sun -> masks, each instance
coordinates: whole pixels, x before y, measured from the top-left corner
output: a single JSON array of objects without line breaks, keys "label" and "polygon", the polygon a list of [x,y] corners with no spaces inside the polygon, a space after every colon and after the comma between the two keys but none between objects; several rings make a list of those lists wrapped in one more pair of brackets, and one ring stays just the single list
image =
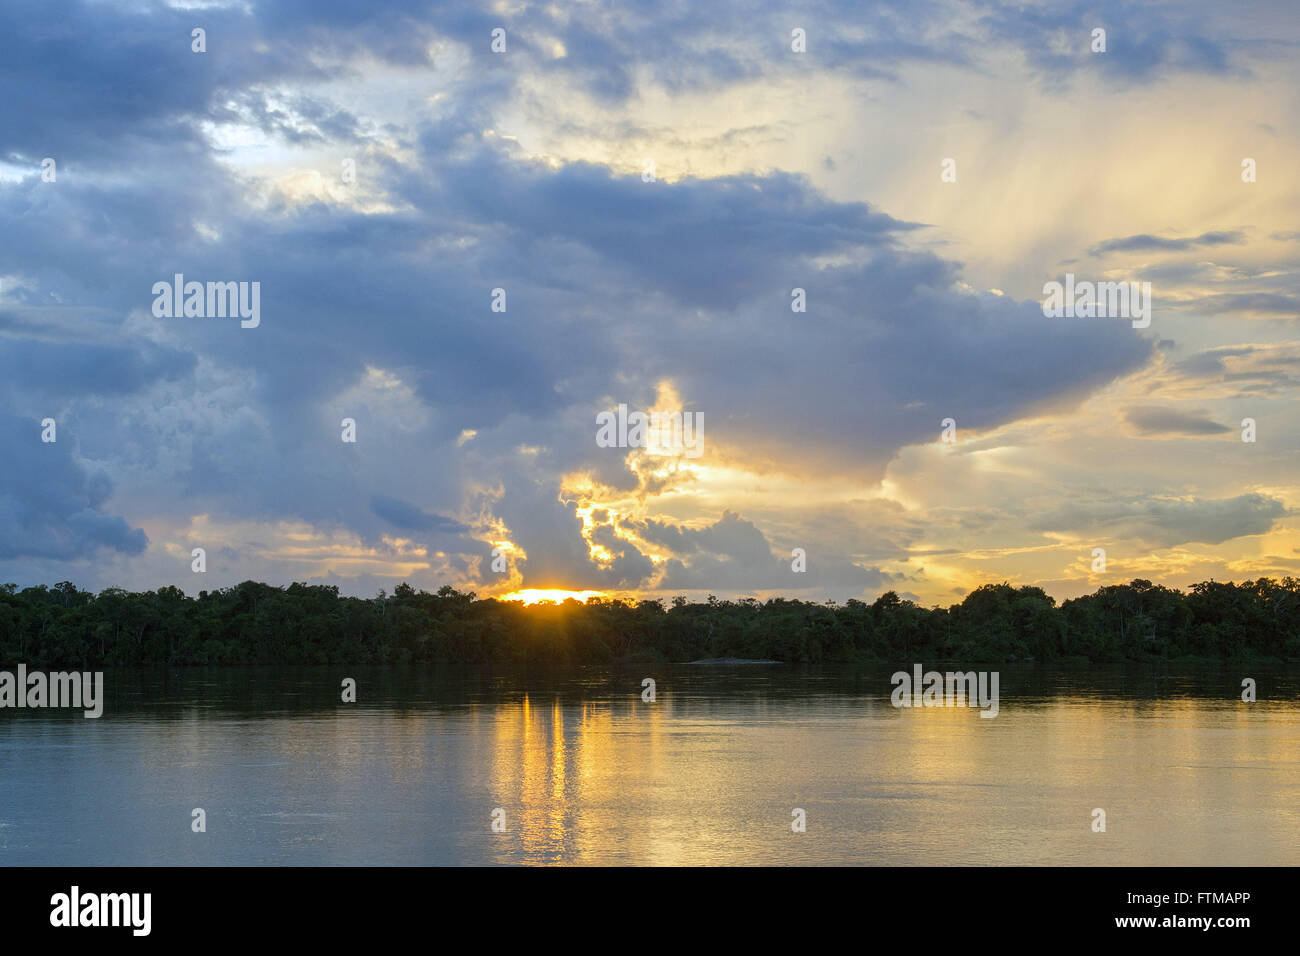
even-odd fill
[{"label": "sun", "polygon": [[545,601],[560,603],[571,598],[580,602],[584,602],[591,597],[605,597],[605,592],[594,590],[575,591],[560,589],[521,589],[502,596],[497,600],[506,601],[519,601],[530,605]]}]

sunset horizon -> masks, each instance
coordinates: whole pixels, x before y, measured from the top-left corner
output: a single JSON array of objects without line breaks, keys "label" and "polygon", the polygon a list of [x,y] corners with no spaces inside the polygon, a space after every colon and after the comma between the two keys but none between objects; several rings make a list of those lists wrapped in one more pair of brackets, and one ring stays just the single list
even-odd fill
[{"label": "sunset horizon", "polygon": [[[338,48],[276,35],[302,51],[301,63],[261,51],[280,23],[221,5],[203,15],[219,57],[184,46],[166,54],[179,92],[132,110],[109,88],[67,102],[57,125],[32,112],[9,126],[0,177],[15,242],[0,257],[0,330],[8,365],[4,435],[17,460],[4,480],[0,582],[200,591],[247,581],[328,583],[361,597],[406,581],[497,596],[543,589],[656,598],[709,593],[868,601],[889,590],[924,605],[947,604],[987,582],[1038,586],[1061,601],[1136,577],[1180,589],[1194,581],[1281,578],[1300,568],[1297,504],[1300,219],[1293,63],[1263,39],[1297,32],[1283,4],[1250,18],[1163,19],[1155,8],[1099,37],[1064,20],[1012,27],[999,15],[915,25],[910,45],[843,40],[815,24],[708,28],[709,55],[640,61],[636,25],[607,22],[584,49],[557,39],[578,22],[534,10],[499,51],[417,20],[391,48],[337,20]],[[106,4],[89,20],[103,30],[190,36],[193,12],[163,7],[147,21]],[[1068,149],[1074,116],[1105,117],[1111,135]],[[135,83],[125,45],[107,53],[126,81]],[[49,80],[56,94],[82,77],[72,63]],[[55,224],[100,222],[112,212],[108,234]]]},{"label": "sunset horizon", "polygon": [[[1300,16],[1298,0],[807,0],[366,0],[50,0],[0,6],[0,602],[0,892],[16,930],[86,945],[129,939],[374,947],[395,931],[438,938],[436,920],[536,933],[609,871],[727,869],[727,882],[756,878],[781,910],[713,922],[732,947],[802,916],[808,870],[875,869],[873,934],[889,945],[974,932],[1017,941],[1211,938],[1231,948],[1289,927],[1282,881],[1300,859]],[[652,919],[615,905],[584,927],[621,940],[713,942],[681,918],[705,896],[662,882]],[[501,868],[590,870],[530,876],[524,893]],[[428,890],[430,869],[457,868],[452,892]]]}]

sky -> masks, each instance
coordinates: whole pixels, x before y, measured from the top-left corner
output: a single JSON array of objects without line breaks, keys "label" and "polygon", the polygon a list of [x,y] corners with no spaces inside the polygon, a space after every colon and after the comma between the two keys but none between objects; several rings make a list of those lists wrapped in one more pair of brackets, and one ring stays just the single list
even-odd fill
[{"label": "sky", "polygon": [[[985,582],[1038,586],[1060,600],[1140,577],[1168,586],[1297,574],[1300,365],[1300,20],[1293,3],[730,2],[708,3],[96,2],[0,6],[0,582],[196,592],[253,581],[325,583],[364,597],[402,582],[492,596],[567,591],[625,597],[872,599],[885,592],[944,607]],[[1075,279],[1150,283],[1151,320],[1044,315],[1045,283]],[[159,315],[154,287],[180,273],[187,281],[259,284],[256,327],[232,316]],[[619,447],[598,441],[598,415],[619,409],[690,415],[700,443]]]}]

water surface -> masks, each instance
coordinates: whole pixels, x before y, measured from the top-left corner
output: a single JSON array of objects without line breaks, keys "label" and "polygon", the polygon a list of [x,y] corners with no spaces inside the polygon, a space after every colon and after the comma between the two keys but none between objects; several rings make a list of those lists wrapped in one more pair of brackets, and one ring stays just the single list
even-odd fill
[{"label": "water surface", "polygon": [[[1050,669],[1001,665],[1001,713],[992,720],[966,708],[896,709],[889,704],[891,667],[862,669],[747,665],[639,665],[521,673],[389,668],[219,668],[162,672],[108,672],[106,714],[97,721],[49,711],[0,710],[0,865],[399,864],[999,864],[1240,865],[1300,863],[1300,681],[1294,668],[1173,670],[1144,666]],[[340,702],[342,678],[358,680],[358,704]],[[1241,702],[1241,678],[1258,680],[1258,702]],[[191,833],[191,810],[205,809],[207,833]],[[643,677],[656,680],[656,702],[641,701]],[[807,833],[791,831],[793,809],[806,811]],[[1106,810],[1106,833],[1091,830],[1094,807]],[[507,832],[492,833],[492,812],[504,810]]]}]

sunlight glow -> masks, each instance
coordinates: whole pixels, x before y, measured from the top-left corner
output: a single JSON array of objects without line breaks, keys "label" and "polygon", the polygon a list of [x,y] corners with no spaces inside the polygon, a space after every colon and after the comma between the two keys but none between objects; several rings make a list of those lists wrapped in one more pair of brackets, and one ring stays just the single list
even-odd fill
[{"label": "sunlight glow", "polygon": [[595,597],[602,598],[606,596],[605,592],[594,590],[575,591],[560,589],[521,589],[502,596],[499,600],[508,601],[520,601],[529,605],[541,602],[549,602],[560,603],[571,598],[585,603],[588,598]]}]

